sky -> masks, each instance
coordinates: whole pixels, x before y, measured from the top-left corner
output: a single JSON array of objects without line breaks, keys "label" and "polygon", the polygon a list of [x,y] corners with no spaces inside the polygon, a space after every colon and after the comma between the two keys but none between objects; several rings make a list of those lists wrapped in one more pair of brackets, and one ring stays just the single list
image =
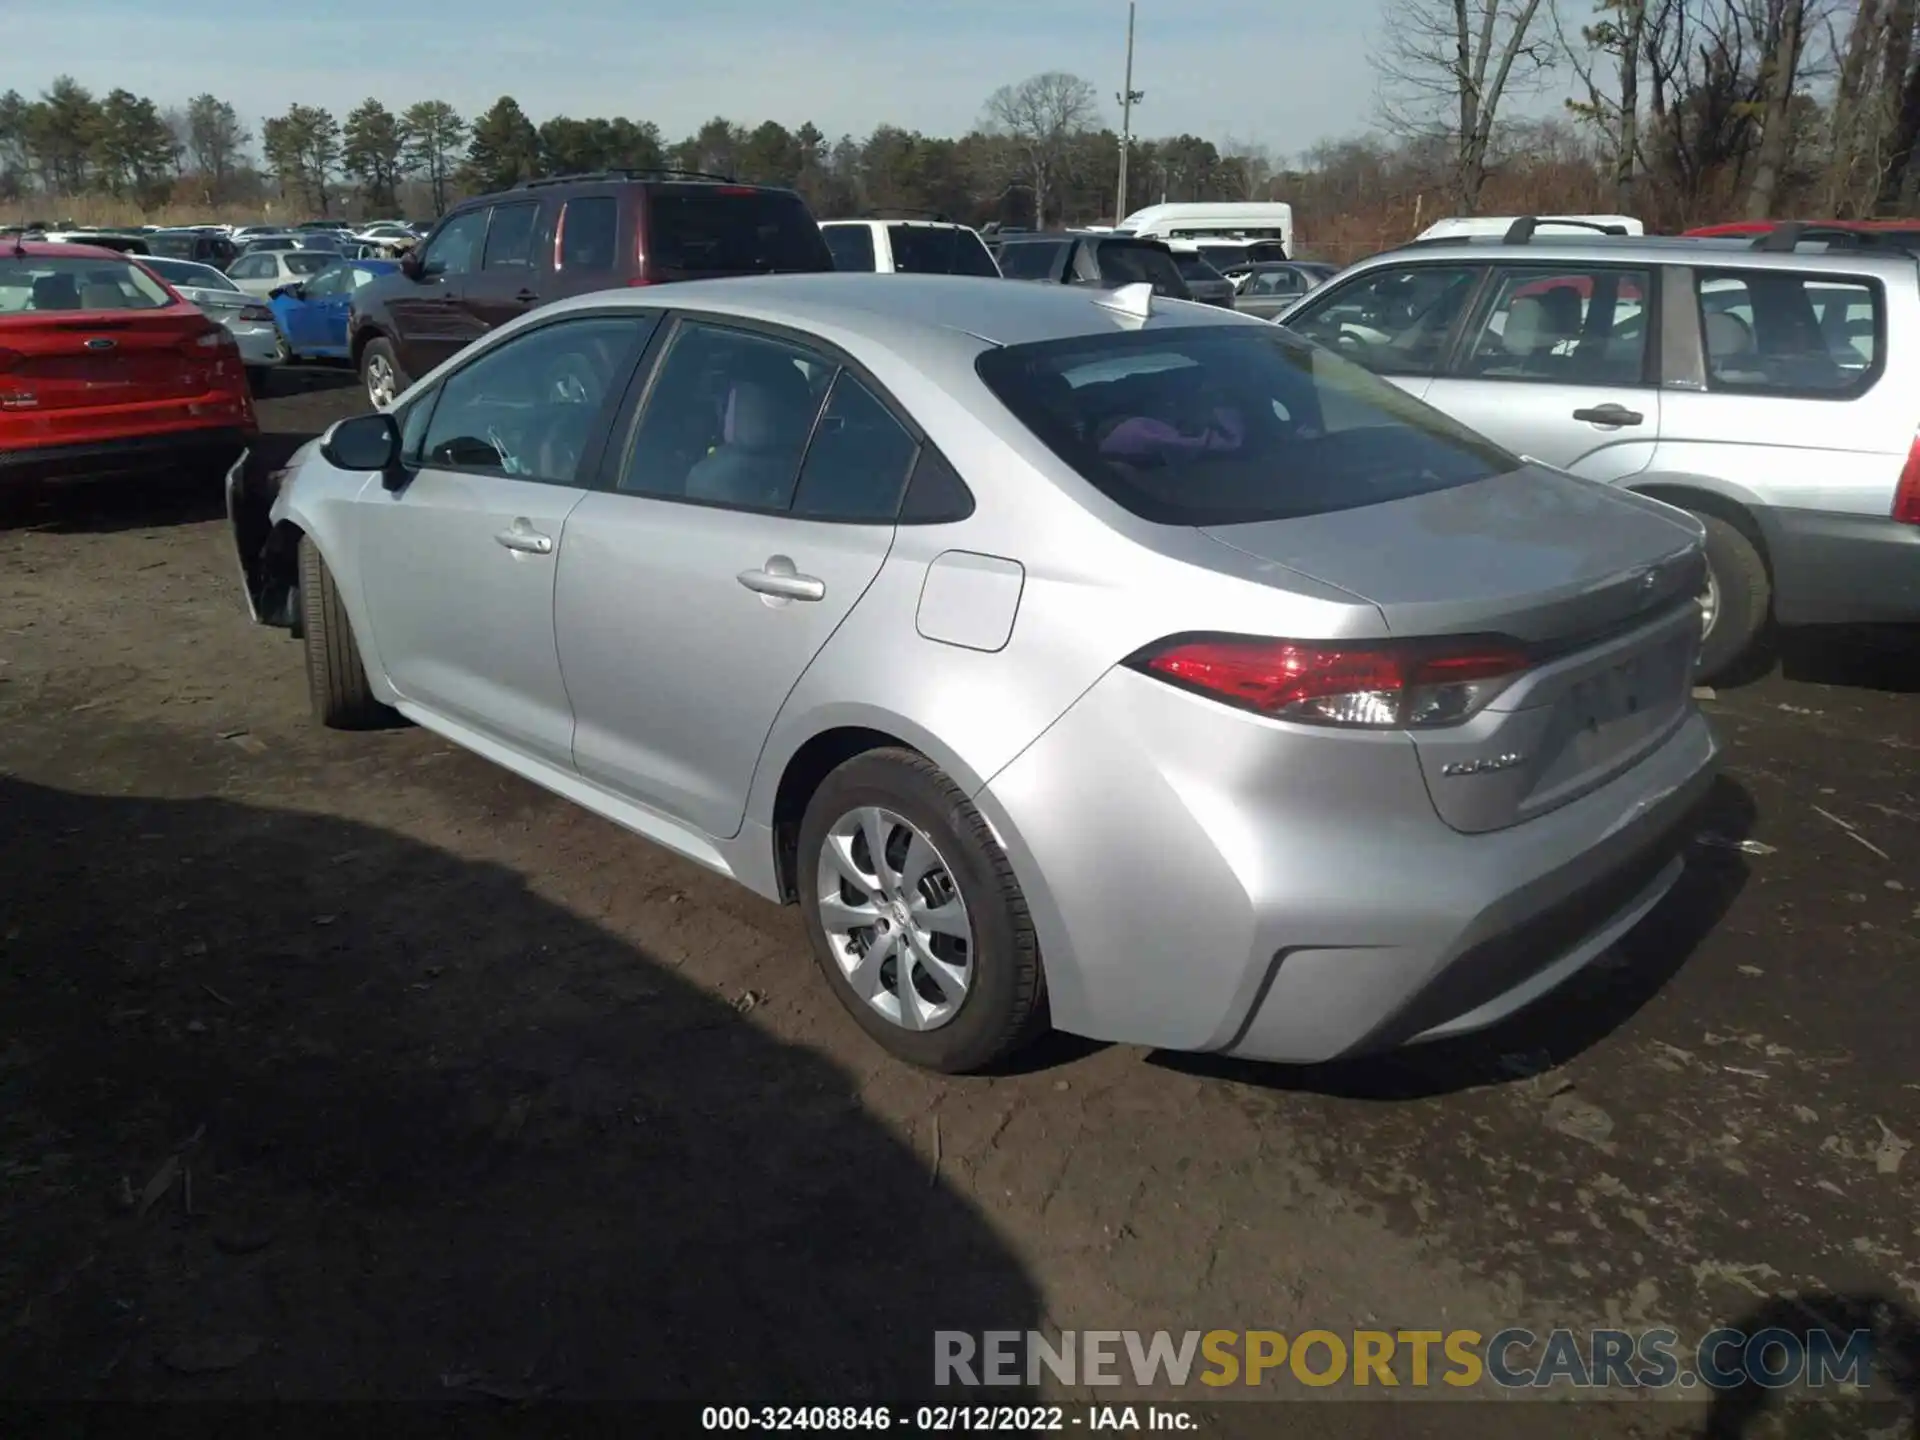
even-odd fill
[{"label": "sky", "polygon": [[[558,113],[651,119],[673,140],[717,114],[751,125],[770,118],[792,127],[810,119],[831,137],[866,134],[882,122],[947,136],[971,129],[994,88],[1044,70],[1067,70],[1092,82],[1115,129],[1126,53],[1126,0],[865,0],[437,0],[368,5],[248,0],[0,0],[0,89],[35,95],[66,72],[97,93],[121,86],[171,107],[204,89],[232,102],[257,134],[259,118],[298,102],[325,106],[339,116],[370,95],[395,109],[420,98],[444,98],[469,117],[510,93],[537,122]],[[1365,56],[1379,0],[1214,0],[1206,5],[1140,0],[1133,88],[1147,92],[1135,112],[1135,132],[1152,136],[1185,132],[1264,144],[1279,158],[1366,128],[1372,122],[1374,81]]]}]

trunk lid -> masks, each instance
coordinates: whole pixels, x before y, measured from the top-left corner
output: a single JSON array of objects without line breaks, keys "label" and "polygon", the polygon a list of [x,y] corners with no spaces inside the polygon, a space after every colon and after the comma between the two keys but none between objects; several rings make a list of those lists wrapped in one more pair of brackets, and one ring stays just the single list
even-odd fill
[{"label": "trunk lid", "polygon": [[49,311],[0,316],[0,387],[6,392],[9,409],[40,413],[73,408],[133,405],[190,398],[214,388],[220,351],[195,344],[213,322],[189,304],[181,303],[151,310]]},{"label": "trunk lid", "polygon": [[1209,529],[1211,538],[1363,597],[1377,607],[1396,638],[1499,634],[1525,643],[1537,662],[1481,711],[1457,726],[1410,730],[1436,809],[1449,826],[1480,833],[1522,822],[1570,801],[1630,767],[1671,733],[1689,714],[1700,623],[1694,597],[1705,573],[1698,528],[1686,515],[1657,502],[1531,465],[1473,483],[1387,503],[1291,519]]}]

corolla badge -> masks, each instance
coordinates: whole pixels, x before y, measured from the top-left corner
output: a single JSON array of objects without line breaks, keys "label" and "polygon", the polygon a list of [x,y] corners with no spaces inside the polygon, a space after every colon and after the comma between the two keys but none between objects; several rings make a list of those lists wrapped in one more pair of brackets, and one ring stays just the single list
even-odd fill
[{"label": "corolla badge", "polygon": [[1524,763],[1526,757],[1518,752],[1506,752],[1495,756],[1465,761],[1450,762],[1442,766],[1441,773],[1448,777],[1468,776],[1509,769]]}]

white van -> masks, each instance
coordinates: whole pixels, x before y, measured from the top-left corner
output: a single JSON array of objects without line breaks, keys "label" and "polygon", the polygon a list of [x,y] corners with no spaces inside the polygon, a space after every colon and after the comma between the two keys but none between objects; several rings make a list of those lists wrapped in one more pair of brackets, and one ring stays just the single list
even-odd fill
[{"label": "white van", "polygon": [[1151,205],[1126,217],[1118,229],[1146,238],[1199,240],[1239,238],[1278,241],[1292,255],[1293,218],[1290,204],[1279,202],[1194,202]]},{"label": "white van", "polygon": [[[1637,236],[1646,232],[1640,219],[1622,215],[1577,215],[1557,217],[1537,217],[1536,234],[1573,234],[1591,236],[1596,233],[1595,227],[1617,227],[1621,233]],[[1414,238],[1421,240],[1448,237],[1500,237],[1522,216],[1473,216],[1442,219],[1429,226]]]}]

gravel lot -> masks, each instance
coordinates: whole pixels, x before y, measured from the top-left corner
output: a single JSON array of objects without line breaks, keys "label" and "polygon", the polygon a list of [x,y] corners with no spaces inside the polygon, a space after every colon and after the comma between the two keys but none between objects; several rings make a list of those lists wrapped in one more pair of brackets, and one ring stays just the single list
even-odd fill
[{"label": "gravel lot", "polygon": [[[1797,639],[1787,669],[1706,702],[1730,757],[1683,886],[1619,954],[1501,1032],[1366,1064],[1298,1072],[1055,1040],[1018,1074],[958,1081],[918,1074],[880,1057],[816,980],[794,912],[775,909],[414,729],[338,736],[309,724],[297,644],[245,620],[213,479],[0,498],[0,1344],[0,1392],[16,1396],[617,1396],[899,1398],[925,1389],[935,1328],[1234,1328],[1671,1325],[1687,1333],[1757,1314],[1782,1293],[1920,1301],[1920,1063],[1915,1060],[1920,904],[1920,650],[1850,638]],[[261,408],[279,451],[356,406],[344,373],[310,370]],[[1605,1423],[1651,1434],[1644,1406]]]}]

